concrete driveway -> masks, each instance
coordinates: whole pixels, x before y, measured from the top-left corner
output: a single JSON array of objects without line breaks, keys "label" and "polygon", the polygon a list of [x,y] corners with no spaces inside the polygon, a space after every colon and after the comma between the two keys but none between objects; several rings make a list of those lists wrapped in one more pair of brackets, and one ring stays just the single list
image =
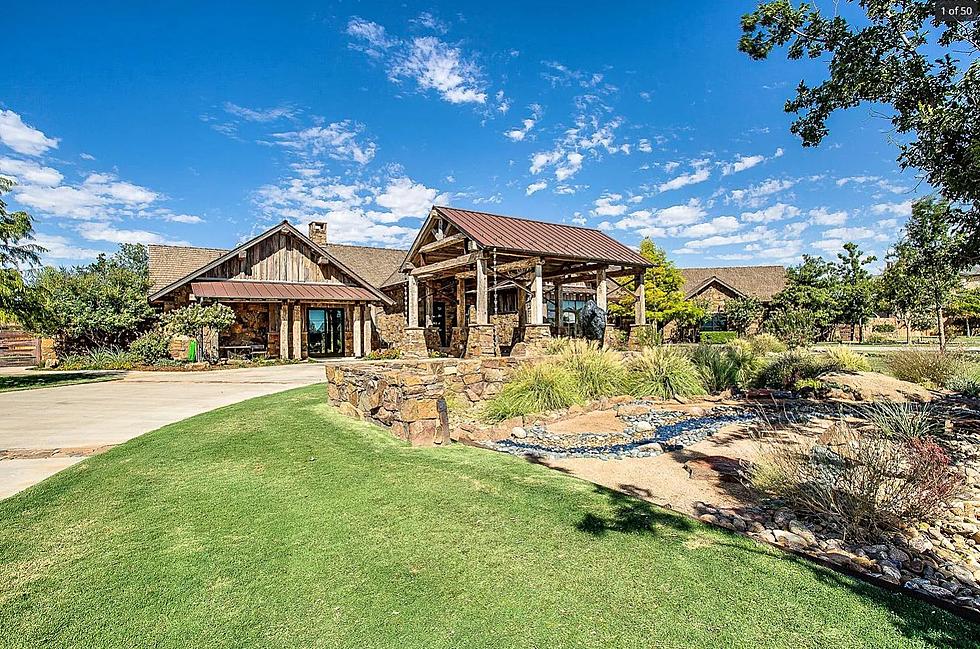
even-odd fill
[{"label": "concrete driveway", "polygon": [[0,393],[0,499],[5,498],[109,446],[119,444],[143,433],[197,414],[247,399],[324,381],[324,365],[317,363],[201,372],[128,372],[121,380]]}]

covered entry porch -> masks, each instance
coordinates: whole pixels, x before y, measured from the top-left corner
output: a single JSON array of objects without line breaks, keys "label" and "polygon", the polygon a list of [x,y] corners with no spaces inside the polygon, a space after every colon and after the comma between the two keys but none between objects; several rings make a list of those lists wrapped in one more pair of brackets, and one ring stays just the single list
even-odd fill
[{"label": "covered entry porch", "polygon": [[217,356],[223,358],[244,355],[283,359],[297,359],[339,357],[361,357],[372,352],[374,334],[372,311],[377,300],[370,292],[360,288],[334,284],[240,281],[202,281],[191,283],[191,299],[226,304],[235,311],[236,321],[210,342]]}]

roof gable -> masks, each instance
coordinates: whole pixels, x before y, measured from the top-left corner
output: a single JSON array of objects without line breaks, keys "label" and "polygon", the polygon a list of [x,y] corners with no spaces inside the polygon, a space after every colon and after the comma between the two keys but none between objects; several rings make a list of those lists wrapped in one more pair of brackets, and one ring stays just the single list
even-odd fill
[{"label": "roof gable", "polygon": [[[391,299],[386,296],[375,287],[335,257],[322,246],[315,243],[285,220],[239,246],[216,257],[181,277],[158,289],[148,297],[151,302],[158,300],[168,293],[191,281],[204,275],[243,252],[261,243],[275,234],[283,233],[293,237],[335,266],[381,301],[391,304]],[[212,249],[195,249],[199,250],[210,250],[215,253],[220,252]]]},{"label": "roof gable", "polygon": [[690,268],[679,269],[685,280],[684,289],[686,297],[690,297],[702,291],[708,286],[715,282],[738,294],[764,301],[768,301],[786,286],[786,271],[783,266],[770,265],[764,266]]}]

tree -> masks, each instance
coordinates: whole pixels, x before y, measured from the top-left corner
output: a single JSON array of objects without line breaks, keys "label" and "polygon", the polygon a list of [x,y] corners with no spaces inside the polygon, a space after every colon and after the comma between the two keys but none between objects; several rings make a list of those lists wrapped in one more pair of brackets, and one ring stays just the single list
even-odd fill
[{"label": "tree", "polygon": [[[646,316],[648,322],[656,322],[660,328],[670,322],[677,320],[689,321],[692,317],[697,315],[697,310],[685,297],[683,289],[684,278],[673,262],[667,259],[666,253],[648,238],[644,238],[640,245],[640,254],[654,265],[644,272]],[[634,283],[626,285],[631,289],[609,306],[609,312],[614,315],[629,316],[633,314],[635,302]]]},{"label": "tree", "polygon": [[32,265],[40,263],[39,254],[45,252],[43,248],[34,243],[32,217],[24,211],[8,212],[6,203],[1,196],[12,189],[13,181],[0,175],[0,322],[10,319],[14,319],[25,310],[25,285],[20,267],[24,264]]},{"label": "tree", "polygon": [[198,303],[166,312],[162,318],[165,331],[173,335],[182,335],[192,337],[197,340],[205,360],[212,361],[217,360],[218,348],[218,333],[235,322],[236,317],[233,309],[226,305],[218,303],[206,305]]},{"label": "tree", "polygon": [[927,181],[947,200],[960,207],[948,210],[946,216],[960,225],[974,243],[960,252],[970,251],[963,263],[976,256],[980,237],[980,112],[977,108],[980,97],[980,21],[943,23],[929,14],[936,3],[923,0],[862,0],[854,10],[864,14],[852,21],[839,14],[836,2],[831,17],[807,2],[794,7],[790,0],[768,0],[760,3],[754,12],[742,16],[739,49],[757,61],[767,59],[775,49],[785,47],[789,60],[825,58],[828,77],[814,87],[801,80],[794,98],[786,102],[784,111],[798,115],[790,129],[807,147],[819,145],[829,131],[826,123],[832,113],[867,103],[891,108],[888,118],[898,136],[900,167],[920,169]]},{"label": "tree", "polygon": [[[838,292],[839,276],[833,265],[819,257],[804,255],[803,262],[797,266],[787,268],[787,285],[774,296],[767,318],[770,322],[768,328],[778,335],[780,334],[778,323],[785,323],[784,329],[792,328],[794,340],[816,340],[826,338],[832,325],[840,319],[840,311],[838,300]],[[813,329],[807,335],[799,332],[804,325]]]},{"label": "tree", "polygon": [[927,304],[936,319],[940,349],[945,350],[946,343],[945,322],[945,309],[962,282],[959,271],[965,236],[950,229],[949,204],[927,198],[913,204],[912,215],[904,229],[901,239],[894,245],[890,257],[902,271],[911,291],[915,291],[922,303]]},{"label": "tree", "polygon": [[743,298],[735,298],[726,301],[724,307],[725,314],[729,327],[741,335],[745,335],[752,324],[756,322],[763,312],[763,305],[759,300],[749,297]]},{"label": "tree", "polygon": [[45,267],[38,272],[26,290],[32,307],[26,317],[25,325],[37,332],[54,337],[60,351],[69,353],[102,347],[127,345],[156,320],[156,314],[148,302],[149,279],[146,250],[142,245],[122,244],[117,252],[110,256],[101,254],[93,264],[68,268]]},{"label": "tree", "polygon": [[863,340],[863,326],[868,319],[874,315],[877,299],[875,283],[871,274],[866,267],[877,259],[873,255],[865,256],[858,245],[852,242],[844,243],[844,252],[837,255],[838,261],[834,269],[837,280],[833,290],[836,304],[837,321],[851,326],[851,338],[853,339],[855,326],[861,326],[861,336]]},{"label": "tree", "polygon": [[912,340],[911,335],[912,329],[927,326],[930,320],[930,309],[925,297],[925,292],[920,279],[910,276],[906,266],[907,260],[891,259],[881,276],[878,284],[880,305],[891,313],[906,330],[906,344],[911,345]]},{"label": "tree", "polygon": [[966,335],[973,336],[972,324],[980,318],[980,286],[969,288],[962,288],[956,292],[949,306],[950,313],[963,320],[965,325]]}]

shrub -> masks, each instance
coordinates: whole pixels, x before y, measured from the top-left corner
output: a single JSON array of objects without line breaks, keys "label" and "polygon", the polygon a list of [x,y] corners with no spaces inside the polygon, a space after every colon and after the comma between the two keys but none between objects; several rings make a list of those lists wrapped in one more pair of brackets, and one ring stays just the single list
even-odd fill
[{"label": "shrub", "polygon": [[927,387],[945,387],[955,377],[963,371],[964,365],[962,358],[954,353],[912,349],[907,349],[893,353],[887,360],[887,365],[892,374],[898,379],[921,384]]},{"label": "shrub", "polygon": [[598,343],[579,339],[568,342],[558,361],[560,367],[571,373],[575,379],[582,397],[587,400],[593,400],[603,396],[610,396],[621,393],[623,388],[624,368],[619,358],[614,352],[601,349]]},{"label": "shrub", "polygon": [[866,372],[873,371],[870,362],[866,356],[846,347],[834,347],[829,349],[825,352],[830,364],[837,366],[841,370],[851,372]]},{"label": "shrub", "polygon": [[734,341],[724,347],[701,345],[694,350],[691,357],[697,369],[702,383],[708,392],[714,393],[734,388],[744,388],[752,381],[761,363],[759,358],[748,345],[739,341]]},{"label": "shrub", "polygon": [[569,346],[573,339],[566,337],[555,337],[548,340],[545,345],[545,353],[548,355],[558,355],[565,351]]},{"label": "shrub", "polygon": [[841,417],[832,430],[834,438],[825,446],[809,435],[800,444],[774,444],[765,439],[760,446],[762,456],[752,472],[752,482],[756,489],[808,517],[818,517],[843,532],[846,537],[861,541],[876,539],[918,523],[931,520],[960,491],[961,479],[951,470],[949,457],[931,436],[906,439],[891,438],[873,425],[859,430]]},{"label": "shrub", "polygon": [[877,333],[892,333],[896,331],[896,325],[889,323],[878,323],[872,325],[872,332]]},{"label": "shrub", "polygon": [[774,335],[769,333],[761,333],[748,339],[752,349],[756,354],[761,355],[772,353],[780,353],[786,351],[787,346]]},{"label": "shrub", "polygon": [[702,331],[700,335],[700,342],[703,344],[722,344],[730,342],[738,337],[737,331]]},{"label": "shrub", "polygon": [[951,390],[971,398],[980,398],[980,366],[975,365],[963,368],[946,386]]},{"label": "shrub", "polygon": [[401,354],[400,350],[393,348],[388,348],[390,349],[375,350],[366,355],[366,358],[370,360],[392,360],[400,358]]},{"label": "shrub", "polygon": [[820,396],[825,393],[828,389],[825,383],[819,379],[815,378],[810,378],[806,379],[799,379],[793,386],[793,391],[805,395],[809,395]]},{"label": "shrub", "polygon": [[817,317],[812,311],[795,308],[773,312],[766,323],[767,329],[773,333],[789,347],[803,347],[813,343],[819,332],[819,325]]},{"label": "shrub", "polygon": [[772,357],[766,365],[760,370],[757,381],[760,385],[771,388],[788,389],[793,388],[799,380],[815,379],[825,373],[839,369],[837,364],[825,355],[818,355],[799,349],[793,349]]},{"label": "shrub", "polygon": [[135,364],[129,353],[117,347],[107,347],[94,349],[84,353],[68,355],[59,360],[58,369],[65,370],[125,370],[132,369]]},{"label": "shrub", "polygon": [[574,404],[583,402],[574,375],[554,363],[541,363],[522,367],[503,387],[500,393],[486,404],[483,411],[484,418],[490,421],[498,421],[517,416],[569,407]]},{"label": "shrub", "polygon": [[930,404],[920,404],[880,401],[860,408],[859,414],[885,436],[892,439],[906,440],[916,438],[939,435],[943,430],[943,424],[933,413]]},{"label": "shrub", "polygon": [[663,344],[663,336],[659,329],[652,325],[647,325],[636,329],[633,333],[633,339],[638,348],[645,348],[657,346]]},{"label": "shrub", "polygon": [[640,355],[630,361],[627,368],[626,386],[629,393],[635,396],[653,396],[664,399],[676,396],[688,396],[704,394],[705,390],[699,377],[698,371],[691,359],[675,348],[666,346],[644,348]]},{"label": "shrub", "polygon": [[130,344],[129,353],[135,363],[146,365],[152,365],[157,364],[164,360],[170,359],[170,349],[171,335],[159,329],[155,329],[143,334]]}]

